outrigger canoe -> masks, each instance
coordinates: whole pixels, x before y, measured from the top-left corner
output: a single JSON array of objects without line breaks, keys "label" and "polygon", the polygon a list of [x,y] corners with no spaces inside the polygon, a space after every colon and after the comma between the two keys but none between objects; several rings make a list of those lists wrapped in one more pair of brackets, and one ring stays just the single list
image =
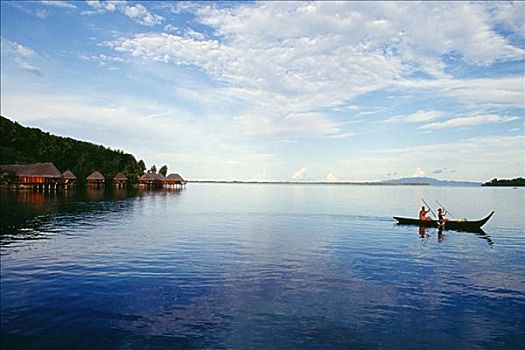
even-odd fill
[{"label": "outrigger canoe", "polygon": [[[479,231],[484,224],[489,220],[494,213],[493,210],[489,215],[484,218],[480,220],[475,221],[465,220],[453,220],[445,221],[441,226],[447,229],[455,230],[472,231]],[[428,227],[440,227],[440,224],[438,220],[422,220],[410,218],[394,217],[398,222],[398,224],[405,225],[416,225]]]}]

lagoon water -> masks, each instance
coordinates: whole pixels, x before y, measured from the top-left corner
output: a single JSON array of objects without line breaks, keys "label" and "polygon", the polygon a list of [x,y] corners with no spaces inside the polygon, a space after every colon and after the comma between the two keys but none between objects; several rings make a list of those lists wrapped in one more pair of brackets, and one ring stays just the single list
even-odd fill
[{"label": "lagoon water", "polygon": [[[23,192],[2,192],[1,213],[1,349],[388,349],[490,349],[524,348],[525,340],[525,189],[457,187],[394,186],[190,184],[182,191],[111,192],[83,191],[58,194]],[[497,212],[484,228],[485,234],[428,229],[421,233],[418,227],[396,225],[392,215],[416,217],[423,196],[431,204],[437,199],[457,216],[480,219],[493,210]]]}]

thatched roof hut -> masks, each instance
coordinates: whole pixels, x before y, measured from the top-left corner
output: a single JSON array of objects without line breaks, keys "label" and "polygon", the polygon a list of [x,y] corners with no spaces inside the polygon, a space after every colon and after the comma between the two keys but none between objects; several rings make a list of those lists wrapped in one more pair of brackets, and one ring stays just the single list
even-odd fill
[{"label": "thatched roof hut", "polygon": [[71,186],[72,187],[76,186],[77,182],[77,178],[73,172],[69,170],[66,170],[63,174],[62,182],[66,187],[66,188]]},{"label": "thatched roof hut", "polygon": [[143,175],[139,178],[139,182],[155,182],[160,181],[156,174],[151,172],[147,172],[147,173]]},{"label": "thatched roof hut", "polygon": [[151,186],[161,186],[164,180],[164,176],[160,174],[155,173],[151,172],[147,172],[146,174],[142,175],[139,179],[139,184]]},{"label": "thatched roof hut", "polygon": [[121,172],[119,172],[114,176],[113,181],[114,186],[121,187],[126,187],[128,182],[128,179],[126,175]]},{"label": "thatched roof hut", "polygon": [[121,172],[120,172],[118,173],[117,173],[113,179],[114,182],[117,182],[128,181],[128,179],[126,175]]},{"label": "thatched roof hut", "polygon": [[67,180],[77,180],[77,178],[73,172],[69,170],[66,170],[63,174],[64,179]]},{"label": "thatched roof hut", "polygon": [[3,181],[10,185],[14,185],[18,187],[24,187],[28,186],[33,187],[38,187],[42,186],[49,189],[57,186],[63,177],[61,172],[57,169],[53,163],[35,163],[31,164],[18,164],[0,165],[0,172],[7,174]]},{"label": "thatched roof hut", "polygon": [[181,184],[185,182],[185,181],[179,174],[175,173],[173,174],[169,174],[166,178],[167,181],[171,183],[171,182],[175,183],[179,183]]},{"label": "thatched roof hut", "polygon": [[0,171],[7,173],[9,176],[31,178],[61,179],[63,174],[57,169],[53,163],[35,163],[33,164],[20,164],[0,165]]},{"label": "thatched roof hut", "polygon": [[90,183],[103,183],[105,180],[104,176],[98,171],[94,171],[94,172],[90,174],[87,178],[87,182]]}]

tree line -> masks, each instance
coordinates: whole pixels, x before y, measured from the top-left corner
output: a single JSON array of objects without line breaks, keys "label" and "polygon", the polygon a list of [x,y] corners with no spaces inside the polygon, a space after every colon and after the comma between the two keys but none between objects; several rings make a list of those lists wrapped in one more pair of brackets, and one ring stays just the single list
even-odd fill
[{"label": "tree line", "polygon": [[508,179],[499,179],[495,178],[489,181],[482,184],[482,186],[511,186],[515,187],[520,186],[525,186],[525,178],[519,177],[520,178]]},{"label": "tree line", "polygon": [[[119,150],[115,150],[99,145],[70,138],[53,135],[36,128],[25,127],[0,115],[0,164],[23,164],[45,162],[52,162],[60,171],[71,170],[77,177],[79,182],[83,182],[89,174],[96,170],[100,171],[107,179],[111,179],[119,172],[123,172],[131,182],[135,182],[144,174],[147,168],[143,160],[137,161],[133,155]],[[164,165],[158,170],[166,176],[168,166]],[[156,166],[152,165],[150,171],[156,172]]]}]

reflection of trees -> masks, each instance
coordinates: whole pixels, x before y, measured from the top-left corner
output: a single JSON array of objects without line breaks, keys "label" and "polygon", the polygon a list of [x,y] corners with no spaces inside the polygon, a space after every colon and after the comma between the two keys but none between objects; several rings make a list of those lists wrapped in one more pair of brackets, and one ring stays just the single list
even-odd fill
[{"label": "reflection of trees", "polygon": [[120,191],[116,192],[93,189],[51,192],[17,191],[0,191],[1,196],[0,207],[0,245],[5,245],[21,239],[38,239],[46,237],[45,233],[58,231],[64,226],[79,222],[87,217],[96,218],[109,212],[120,212],[129,210],[135,201],[127,200],[136,196],[136,191]]},{"label": "reflection of trees", "polygon": [[129,190],[128,192],[127,188],[124,188],[120,187],[122,188],[114,188],[113,191],[113,197],[116,199],[123,199],[129,196]]},{"label": "reflection of trees", "polygon": [[91,187],[86,189],[86,194],[88,199],[97,201],[98,200],[104,200],[105,190],[104,188]]}]

